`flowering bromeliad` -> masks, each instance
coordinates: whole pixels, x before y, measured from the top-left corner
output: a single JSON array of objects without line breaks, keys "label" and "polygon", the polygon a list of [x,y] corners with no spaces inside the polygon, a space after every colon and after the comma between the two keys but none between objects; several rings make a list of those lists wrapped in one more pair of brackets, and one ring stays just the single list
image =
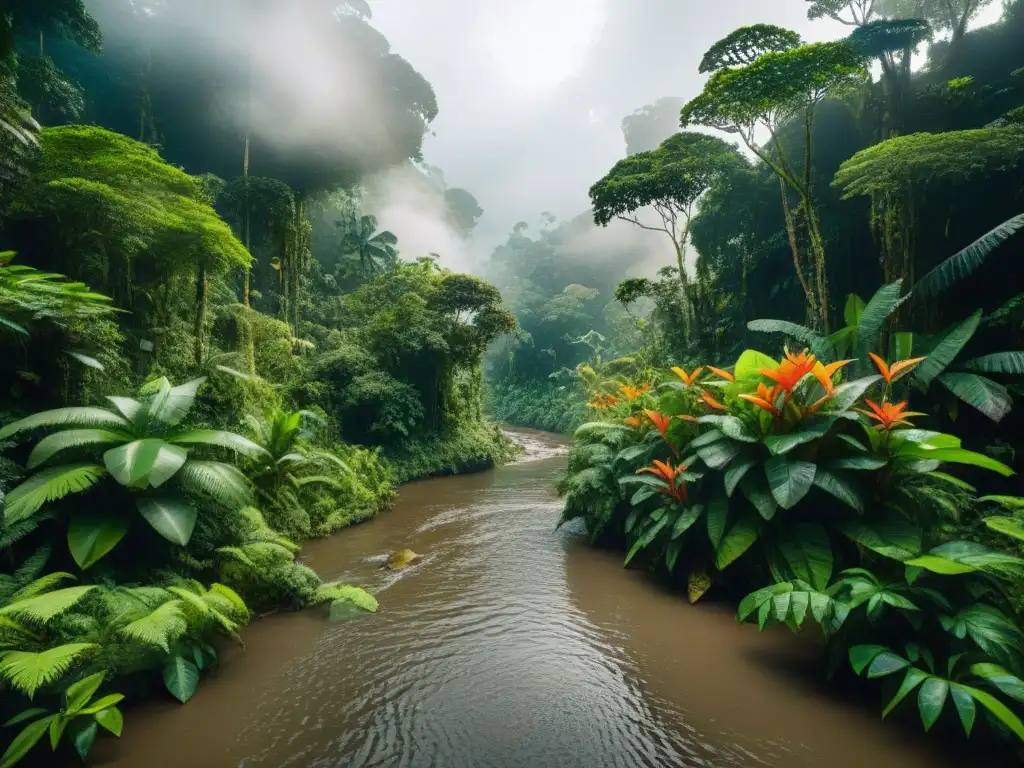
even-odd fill
[{"label": "flowering bromeliad", "polygon": [[767,386],[763,383],[759,383],[756,395],[745,393],[739,395],[740,398],[752,403],[761,409],[766,411],[774,416],[778,416],[780,412],[779,408],[774,405],[780,387],[776,386],[769,390]]},{"label": "flowering bromeliad", "polygon": [[646,394],[650,391],[650,386],[645,384],[638,387],[627,385],[623,385],[619,388],[622,394],[628,401],[633,401]]},{"label": "flowering bromeliad", "polygon": [[869,353],[869,356],[872,360],[887,384],[891,384],[903,375],[907,373],[925,359],[925,357],[914,358],[895,362],[890,366],[880,357],[873,353]]},{"label": "flowering bromeliad", "polygon": [[703,371],[703,367],[698,367],[688,374],[685,370],[679,367],[673,367],[671,370],[681,379],[685,387],[688,388],[693,385],[698,377]]},{"label": "flowering bromeliad", "polygon": [[871,411],[858,408],[854,409],[879,423],[873,427],[877,430],[891,431],[897,425],[903,425],[909,427],[915,426],[907,418],[915,416],[923,416],[925,413],[904,411],[908,405],[906,401],[896,404],[885,402],[879,405],[871,400],[865,400],[866,404],[870,407]]},{"label": "flowering bromeliad", "polygon": [[591,402],[585,403],[588,407],[600,410],[608,409],[616,404],[618,400],[615,396],[607,394],[596,393]]},{"label": "flowering bromeliad", "polygon": [[688,498],[686,482],[680,478],[677,484],[677,479],[681,473],[688,469],[688,465],[681,465],[674,468],[670,462],[662,462],[654,459],[652,466],[637,470],[636,474],[649,473],[664,481],[667,485],[659,490],[682,504],[686,503]]},{"label": "flowering bromeliad", "polygon": [[784,407],[788,404],[793,391],[802,379],[809,373],[816,378],[824,390],[824,395],[809,406],[801,406],[799,410],[800,416],[804,418],[815,413],[833,396],[835,388],[832,379],[837,371],[849,364],[853,360],[843,360],[828,364],[823,364],[805,350],[798,355],[794,354],[787,349],[783,361],[774,368],[761,368],[760,373],[775,382],[775,386],[770,389],[763,383],[759,384],[757,394],[739,394],[740,398],[746,400],[776,417],[780,415]]}]

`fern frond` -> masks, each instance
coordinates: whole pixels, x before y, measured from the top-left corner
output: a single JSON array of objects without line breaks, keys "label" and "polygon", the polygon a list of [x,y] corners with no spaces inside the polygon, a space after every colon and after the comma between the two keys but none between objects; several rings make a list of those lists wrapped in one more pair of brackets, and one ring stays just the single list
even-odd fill
[{"label": "fern frond", "polygon": [[9,547],[32,533],[44,522],[54,519],[54,515],[51,511],[41,514],[33,515],[31,518],[14,523],[5,523],[0,519],[0,550]]},{"label": "fern frond", "polygon": [[8,601],[12,604],[19,601],[23,601],[43,594],[49,592],[64,581],[77,579],[74,575],[66,572],[53,572],[31,582],[26,585],[13,594]]},{"label": "fern frond", "polygon": [[169,653],[171,644],[187,631],[188,625],[186,620],[182,613],[183,602],[179,599],[164,603],[147,615],[124,626],[119,629],[120,634],[141,643],[157,647]]},{"label": "fern frond", "polygon": [[0,678],[6,681],[14,688],[24,693],[31,700],[39,688],[54,682],[61,678],[83,653],[99,646],[89,643],[74,643],[56,647],[40,653],[34,653],[22,651],[8,651],[0,654]]},{"label": "fern frond", "polygon": [[355,586],[337,583],[332,583],[319,586],[311,599],[311,604],[319,604],[338,601],[350,602],[362,610],[373,613],[378,610],[378,602],[374,596],[365,590]]},{"label": "fern frond", "polygon": [[345,486],[334,478],[323,475],[316,475],[293,479],[292,482],[298,489],[309,485],[326,485],[342,491],[345,490]]},{"label": "fern frond", "polygon": [[18,583],[23,584],[27,583],[39,578],[48,560],[52,553],[52,548],[48,543],[39,548],[31,555],[25,559],[15,572],[14,578]]},{"label": "fern frond", "polygon": [[227,546],[218,548],[216,552],[222,555],[232,558],[254,570],[258,570],[258,566],[248,556],[240,547]]},{"label": "fern frond", "polygon": [[106,469],[102,466],[94,464],[69,464],[45,469],[32,476],[16,487],[6,496],[5,522],[10,525],[31,517],[45,504],[88,489],[101,479],[106,473]]},{"label": "fern frond", "polygon": [[7,425],[0,430],[0,440],[28,430],[41,428],[63,426],[103,428],[110,429],[124,429],[130,426],[129,422],[121,416],[101,408],[89,407],[70,407],[40,412]]},{"label": "fern frond", "polygon": [[248,506],[252,500],[251,488],[245,476],[235,467],[221,462],[203,461],[189,461],[182,467],[177,476],[183,490],[190,494],[206,498],[228,509],[238,509]]},{"label": "fern frond", "polygon": [[83,599],[86,594],[95,589],[95,585],[87,585],[67,588],[50,592],[9,604],[0,610],[0,616],[12,616],[18,619],[32,623],[46,624],[55,617],[64,613]]},{"label": "fern frond", "polygon": [[354,473],[347,463],[333,453],[328,451],[316,451],[309,454],[309,458],[318,461],[326,462],[338,468],[348,475],[353,475]]},{"label": "fern frond", "polygon": [[218,598],[228,602],[233,607],[227,613],[241,621],[247,621],[250,614],[249,608],[239,594],[224,584],[214,583],[204,597],[209,600]]}]

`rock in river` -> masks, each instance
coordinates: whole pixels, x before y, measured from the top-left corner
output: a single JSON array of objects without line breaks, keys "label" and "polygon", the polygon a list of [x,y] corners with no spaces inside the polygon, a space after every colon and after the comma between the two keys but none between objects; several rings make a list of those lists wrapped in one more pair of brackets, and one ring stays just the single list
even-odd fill
[{"label": "rock in river", "polygon": [[384,567],[395,571],[400,570],[420,561],[423,557],[408,549],[404,549],[389,553]]}]

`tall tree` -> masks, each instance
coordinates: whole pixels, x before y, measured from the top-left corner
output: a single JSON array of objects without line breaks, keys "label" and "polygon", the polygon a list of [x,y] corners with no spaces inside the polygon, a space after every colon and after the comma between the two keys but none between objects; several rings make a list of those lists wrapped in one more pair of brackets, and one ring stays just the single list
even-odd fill
[{"label": "tall tree", "polygon": [[355,256],[358,260],[359,268],[365,278],[372,277],[397,263],[398,253],[396,246],[398,241],[396,236],[390,231],[377,231],[377,218],[369,214],[358,217],[354,216],[347,221],[337,223],[346,230],[341,246],[342,256]]},{"label": "tall tree", "polygon": [[[788,50],[767,52],[744,67],[722,69],[710,78],[701,94],[686,105],[681,112],[681,125],[698,124],[738,134],[746,146],[778,175],[781,182],[797,192],[811,250],[809,276],[799,260],[794,234],[795,224],[784,193],[783,200],[794,258],[794,266],[816,324],[826,331],[830,322],[824,240],[814,196],[813,173],[811,164],[815,107],[828,96],[838,96],[863,84],[867,76],[863,55],[845,43],[816,43]],[[780,127],[793,116],[803,120],[805,137],[805,155],[802,169],[787,157],[779,136]],[[767,146],[759,145],[755,133],[766,130],[769,138]]]}]

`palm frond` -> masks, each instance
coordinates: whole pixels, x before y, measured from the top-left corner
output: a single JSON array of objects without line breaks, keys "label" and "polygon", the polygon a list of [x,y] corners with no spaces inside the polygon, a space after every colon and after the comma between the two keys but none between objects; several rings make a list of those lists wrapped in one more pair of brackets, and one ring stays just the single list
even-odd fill
[{"label": "palm frond", "polygon": [[220,430],[196,430],[177,435],[168,440],[172,443],[182,445],[207,445],[225,448],[244,455],[255,458],[269,458],[269,454],[263,447],[240,435],[231,432]]},{"label": "palm frond", "polygon": [[11,686],[27,695],[31,699],[40,687],[53,683],[62,677],[83,653],[99,646],[89,643],[74,643],[59,646],[40,653],[17,651],[4,652],[0,661],[0,678],[8,682]]},{"label": "palm frond", "polygon": [[205,498],[229,509],[237,509],[250,505],[252,498],[251,489],[245,476],[235,467],[221,462],[199,461],[188,461],[178,474],[178,481],[185,492]]},{"label": "palm frond", "polygon": [[84,598],[86,594],[95,589],[95,584],[67,588],[45,593],[11,603],[0,610],[0,616],[12,616],[18,619],[32,623],[45,625],[54,618],[66,612]]},{"label": "palm frond", "polygon": [[40,412],[7,425],[0,430],[0,439],[4,439],[21,432],[33,429],[62,426],[87,427],[115,429],[123,429],[131,425],[121,416],[101,408],[89,407],[70,407]]},{"label": "palm frond", "polygon": [[84,491],[96,484],[106,473],[106,469],[102,466],[94,464],[68,464],[45,469],[37,473],[13,489],[6,497],[5,522],[9,525],[25,520],[37,512],[44,504],[61,499],[68,495]]},{"label": "palm frond", "polygon": [[14,603],[38,596],[42,595],[49,592],[55,587],[66,581],[73,581],[77,578],[72,574],[65,572],[52,572],[32,581],[13,594],[10,598],[10,603]]},{"label": "palm frond", "polygon": [[146,616],[129,623],[119,629],[120,634],[143,644],[157,647],[169,653],[171,644],[187,631],[188,624],[182,612],[183,600],[175,599],[161,605]]},{"label": "palm frond", "polygon": [[933,295],[946,291],[981,267],[992,252],[1000,245],[1024,227],[1024,214],[1019,214],[1000,224],[954,255],[948,258],[922,277],[912,289],[912,293],[921,296]]},{"label": "palm frond", "polygon": [[57,432],[44,438],[33,448],[26,465],[28,469],[34,469],[48,460],[61,451],[84,446],[97,445],[106,445],[130,441],[134,438],[129,433],[97,429],[75,429]]},{"label": "palm frond", "polygon": [[969,370],[991,373],[995,373],[1015,375],[1024,375],[1024,351],[1009,351],[1007,352],[994,353],[975,358],[964,363],[964,367]]}]

